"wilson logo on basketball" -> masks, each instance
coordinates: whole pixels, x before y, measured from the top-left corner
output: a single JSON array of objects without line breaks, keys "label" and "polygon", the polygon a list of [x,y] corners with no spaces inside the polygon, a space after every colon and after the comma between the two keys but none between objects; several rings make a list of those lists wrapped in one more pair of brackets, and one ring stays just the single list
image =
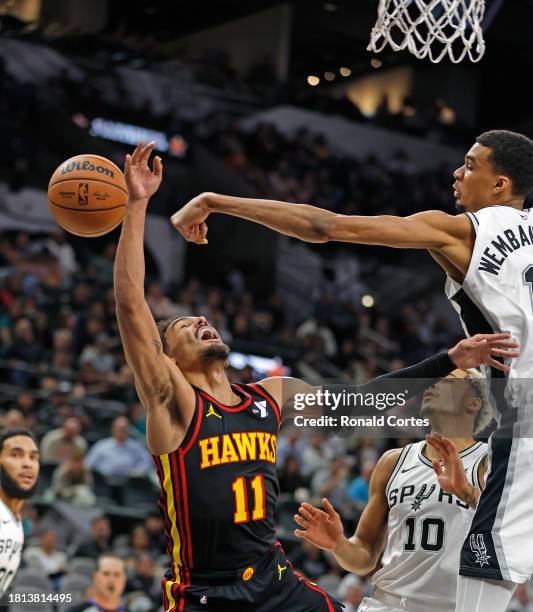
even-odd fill
[{"label": "wilson logo on basketball", "polygon": [[110,169],[106,167],[98,165],[95,165],[90,162],[86,160],[82,162],[71,162],[61,167],[61,174],[63,175],[75,171],[94,171],[100,174],[113,178],[115,173]]}]

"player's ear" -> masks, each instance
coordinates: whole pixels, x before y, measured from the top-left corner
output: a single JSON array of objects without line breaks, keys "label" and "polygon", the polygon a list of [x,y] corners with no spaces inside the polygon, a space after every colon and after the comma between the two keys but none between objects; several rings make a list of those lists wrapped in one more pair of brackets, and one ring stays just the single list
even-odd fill
[{"label": "player's ear", "polygon": [[498,175],[494,183],[493,188],[494,193],[499,194],[506,190],[511,186],[511,182],[509,178],[503,175]]},{"label": "player's ear", "polygon": [[477,415],[481,409],[482,405],[482,402],[480,397],[474,396],[468,400],[466,407],[467,411],[468,414],[473,415]]}]

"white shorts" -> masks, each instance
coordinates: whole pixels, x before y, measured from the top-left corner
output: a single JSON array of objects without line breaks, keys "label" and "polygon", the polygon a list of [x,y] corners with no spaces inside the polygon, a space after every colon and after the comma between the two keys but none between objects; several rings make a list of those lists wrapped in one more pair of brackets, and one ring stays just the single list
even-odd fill
[{"label": "white shorts", "polygon": [[357,612],[406,612],[405,608],[392,607],[381,602],[371,597],[365,597],[361,603],[359,607]]}]

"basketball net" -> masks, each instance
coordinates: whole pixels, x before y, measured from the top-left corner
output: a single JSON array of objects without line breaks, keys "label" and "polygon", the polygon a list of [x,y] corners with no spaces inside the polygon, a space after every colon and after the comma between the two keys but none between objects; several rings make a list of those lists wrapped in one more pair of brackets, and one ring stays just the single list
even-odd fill
[{"label": "basketball net", "polygon": [[485,0],[379,0],[378,15],[367,50],[380,53],[388,44],[395,51],[406,49],[420,59],[427,58],[435,63],[440,62],[446,55],[454,63],[460,63],[467,55],[471,62],[478,62],[484,54],[485,46],[481,24],[485,10]]}]

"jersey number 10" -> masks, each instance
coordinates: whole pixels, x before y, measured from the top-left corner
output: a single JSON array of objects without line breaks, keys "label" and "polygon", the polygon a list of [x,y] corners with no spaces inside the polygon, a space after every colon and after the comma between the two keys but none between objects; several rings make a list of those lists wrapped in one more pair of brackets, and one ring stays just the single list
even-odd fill
[{"label": "jersey number 10", "polygon": [[[442,548],[444,541],[445,522],[440,518],[428,517],[422,520],[422,527],[420,541],[420,547],[424,550],[434,552]],[[405,524],[407,528],[407,540],[404,544],[404,551],[412,551],[416,550],[415,533],[416,518],[413,516],[406,518]]]},{"label": "jersey number 10", "polygon": [[[250,522],[250,505],[248,499],[248,485],[247,478],[243,476],[239,476],[232,482],[232,488],[234,495],[235,501],[234,524]],[[253,521],[266,519],[265,491],[264,480],[263,475],[256,475],[250,481],[250,486],[253,496],[252,511],[251,520]]]}]

